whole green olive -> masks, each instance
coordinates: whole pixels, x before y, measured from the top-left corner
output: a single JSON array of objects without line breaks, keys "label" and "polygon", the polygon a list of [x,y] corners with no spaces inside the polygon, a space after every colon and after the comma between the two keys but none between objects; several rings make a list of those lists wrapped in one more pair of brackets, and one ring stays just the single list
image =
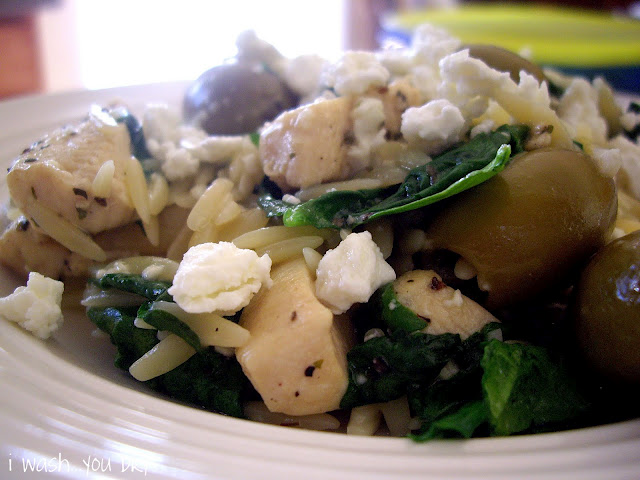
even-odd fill
[{"label": "whole green olive", "polygon": [[469,50],[469,56],[481,60],[492,68],[499,71],[508,72],[513,80],[519,84],[520,71],[523,70],[536,78],[540,83],[546,78],[543,71],[538,65],[509,50],[497,46],[484,44],[470,44],[463,47]]},{"label": "whole green olive", "polygon": [[197,124],[210,134],[230,135],[253,132],[265,122],[271,120],[284,110],[294,107],[298,100],[277,75],[266,70],[258,63],[234,62],[213,67],[202,74],[188,89],[183,100],[183,114],[186,121]]},{"label": "whole green olive", "polygon": [[427,237],[432,240],[435,247],[450,250],[460,255],[476,268],[479,287],[488,292],[486,304],[488,308],[504,307],[533,297],[551,289],[584,265],[589,257],[603,245],[613,228],[617,209],[616,189],[613,180],[602,175],[591,158],[577,150],[551,149],[541,149],[517,155],[502,172],[492,179],[456,196],[437,213],[426,229]]},{"label": "whole green olive", "polygon": [[611,379],[640,384],[640,231],[636,231],[611,242],[600,250],[591,260],[582,273],[576,289],[574,316],[577,342],[587,362],[597,371]]}]

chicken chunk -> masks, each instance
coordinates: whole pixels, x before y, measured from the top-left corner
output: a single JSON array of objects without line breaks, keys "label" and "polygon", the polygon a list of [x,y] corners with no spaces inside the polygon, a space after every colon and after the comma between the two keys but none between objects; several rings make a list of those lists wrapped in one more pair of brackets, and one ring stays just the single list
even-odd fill
[{"label": "chicken chunk", "polygon": [[[68,275],[71,269],[70,260],[71,252],[66,248],[34,227],[32,223],[25,217],[20,217],[6,228],[0,239],[0,262],[25,277],[31,270],[50,278],[58,279]],[[79,269],[86,271],[86,265]]]},{"label": "chicken chunk", "polygon": [[[88,118],[77,126],[69,126],[57,130],[26,149],[13,163],[7,176],[7,183],[12,201],[27,217],[32,217],[41,204],[86,232],[93,234],[132,222],[135,217],[135,211],[129,199],[124,180],[125,163],[131,156],[129,135],[126,125],[106,122],[104,118],[91,114]],[[115,168],[108,198],[94,195],[92,185],[99,170],[107,160],[113,160]]]},{"label": "chicken chunk", "polygon": [[319,302],[314,293],[314,281],[304,259],[298,258],[276,266],[271,273],[273,284],[270,288],[261,290],[243,312],[239,324],[252,333],[248,343],[236,350],[236,356],[245,373],[261,396],[270,411],[294,415],[303,415],[327,412],[338,408],[348,384],[348,375],[346,354],[353,343],[353,329],[347,317],[334,317],[331,311]]},{"label": "chicken chunk", "polygon": [[352,98],[340,97],[303,106],[283,113],[262,131],[259,146],[259,153],[265,173],[285,191],[289,191],[331,181],[343,180],[350,173],[346,163],[346,159],[350,141]]},{"label": "chicken chunk", "polygon": [[396,137],[400,135],[402,115],[407,108],[421,105],[423,101],[421,94],[411,83],[408,79],[401,78],[392,82],[386,87],[375,89],[368,93],[366,96],[380,99],[383,103],[385,119],[385,127],[388,133],[392,137]]},{"label": "chicken chunk", "polygon": [[457,333],[463,339],[480,330],[486,324],[500,321],[480,305],[444,283],[439,275],[430,270],[414,270],[404,274],[395,281],[393,286],[396,297],[399,302],[421,317],[428,320],[428,325],[423,332],[435,335],[446,333]]},{"label": "chicken chunk", "polygon": [[[85,276],[93,264],[91,260],[69,250],[51,238],[26,218],[22,216],[8,226],[0,238],[0,262],[18,273],[26,275],[31,271],[35,271],[45,276],[56,279]],[[158,245],[153,246],[138,223],[132,223],[96,234],[92,239],[105,251],[108,261],[131,256],[146,255],[164,256],[178,233],[185,224],[189,210],[173,205],[164,209],[158,217],[160,236]]]}]

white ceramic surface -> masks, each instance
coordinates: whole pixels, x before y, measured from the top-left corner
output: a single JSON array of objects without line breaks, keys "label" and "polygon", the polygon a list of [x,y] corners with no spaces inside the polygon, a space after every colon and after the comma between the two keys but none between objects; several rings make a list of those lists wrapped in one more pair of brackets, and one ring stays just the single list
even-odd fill
[{"label": "white ceramic surface", "polygon": [[[556,478],[581,480],[640,479],[640,420],[576,431],[510,438],[446,441],[417,444],[405,439],[352,437],[265,425],[225,417],[168,401],[143,389],[112,365],[114,350],[107,337],[91,336],[93,329],[81,310],[65,309],[65,326],[45,343],[5,321],[0,321],[0,478],[83,478],[242,479],[414,479],[525,479]],[[91,103],[104,103],[116,98],[124,98],[134,111],[140,111],[147,101],[164,101],[178,106],[184,84],[169,84],[24,98],[0,103],[0,161],[4,167],[28,144],[51,128],[84,115]],[[22,281],[9,272],[0,269],[0,294],[7,295]],[[0,182],[1,201],[8,197],[4,180]]]}]

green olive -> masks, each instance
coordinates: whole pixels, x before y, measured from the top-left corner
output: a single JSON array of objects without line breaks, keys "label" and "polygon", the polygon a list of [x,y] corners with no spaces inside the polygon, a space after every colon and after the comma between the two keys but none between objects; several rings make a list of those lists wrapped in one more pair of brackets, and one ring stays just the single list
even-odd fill
[{"label": "green olive", "polygon": [[437,213],[426,229],[428,238],[432,239],[435,247],[450,250],[462,256],[476,268],[479,287],[488,292],[486,307],[491,308],[505,307],[544,293],[565,280],[583,266],[589,257],[603,245],[613,228],[617,209],[617,196],[613,180],[601,174],[590,157],[576,150],[540,149],[515,156],[507,168],[494,178],[452,198],[449,204]]},{"label": "green olive", "polygon": [[265,122],[271,120],[284,110],[294,107],[297,103],[297,99],[280,78],[256,63],[236,62],[216,66],[206,71],[188,88],[183,101],[183,114],[186,121],[197,124],[210,134],[230,135],[253,132]]},{"label": "green olive", "polygon": [[591,260],[581,275],[576,291],[575,318],[576,336],[580,347],[588,363],[598,371],[611,379],[640,384],[640,231],[636,231],[614,241],[602,248]]},{"label": "green olive", "polygon": [[508,72],[513,80],[519,84],[520,71],[523,70],[532,75],[540,82],[546,79],[543,71],[539,66],[532,62],[509,50],[492,45],[480,44],[472,44],[463,46],[469,50],[469,56],[481,60],[492,68],[499,71]]}]

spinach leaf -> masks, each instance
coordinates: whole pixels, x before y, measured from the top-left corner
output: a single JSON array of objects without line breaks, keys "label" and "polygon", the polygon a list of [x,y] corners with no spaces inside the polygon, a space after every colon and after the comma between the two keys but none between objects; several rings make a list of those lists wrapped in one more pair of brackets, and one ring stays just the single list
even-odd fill
[{"label": "spinach leaf", "polygon": [[487,323],[480,331],[474,333],[463,341],[461,347],[454,357],[454,362],[461,371],[471,371],[480,368],[481,362],[485,352],[485,347],[495,336],[496,330],[504,331],[504,324],[496,322]]},{"label": "spinach leaf", "polygon": [[492,431],[495,435],[507,435],[525,431],[531,428],[568,421],[581,415],[587,411],[589,404],[578,392],[568,374],[552,361],[546,349],[537,346],[514,343],[510,344],[492,340],[487,344],[481,364],[483,369],[482,388],[489,414],[489,419]]},{"label": "spinach leaf", "polygon": [[412,169],[402,184],[396,187],[351,191],[340,191],[330,192],[319,197],[297,205],[291,205],[269,194],[259,197],[258,204],[271,216],[282,216],[286,226],[313,225],[319,228],[333,228],[354,227],[383,216],[400,213],[424,207],[473,187],[489,179],[504,169],[510,160],[511,155],[523,151],[523,145],[528,133],[528,127],[521,125],[503,125],[492,133],[480,134],[468,142],[435,157],[428,164]]},{"label": "spinach leaf", "polygon": [[482,435],[501,436],[577,426],[591,410],[591,406],[578,391],[572,379],[550,356],[546,348],[525,344],[511,344],[487,338],[492,329],[491,325],[464,341],[460,351],[452,360],[460,367],[460,371],[449,379],[439,379],[431,384],[415,384],[410,387],[407,395],[411,409],[422,421],[422,427],[410,437],[417,441],[426,441],[434,438],[465,437]]},{"label": "spinach leaf", "polygon": [[89,308],[87,312],[88,318],[101,330],[110,335],[111,342],[116,346],[117,351],[114,363],[118,368],[128,370],[130,366],[158,343],[157,334],[155,330],[137,328],[134,324],[137,308],[120,308],[109,307],[105,308]]},{"label": "spinach leaf", "polygon": [[461,344],[459,335],[450,334],[432,335],[419,333],[409,334],[400,328],[388,336],[374,338],[356,346],[350,350],[347,356],[349,372],[349,381],[347,390],[341,402],[341,408],[351,408],[356,406],[392,400],[400,397],[406,393],[409,386],[414,383],[431,383],[437,376],[445,364],[458,350]]},{"label": "spinach leaf", "polygon": [[[168,395],[177,400],[200,406],[208,410],[237,417],[243,417],[243,403],[245,396],[251,393],[251,387],[235,357],[226,357],[216,352],[213,347],[202,348],[187,361],[169,372],[144,383],[151,389]],[[99,328],[110,335],[111,341],[118,348],[114,364],[119,368],[127,371],[132,364],[155,346],[158,342],[156,330],[136,328],[134,324],[137,308],[108,308],[90,308],[87,312],[89,319]]]},{"label": "spinach leaf", "polygon": [[428,429],[422,433],[409,435],[414,441],[421,442],[441,438],[472,438],[481,426],[486,424],[488,416],[486,406],[483,400],[464,402],[461,406],[450,413],[442,416],[429,425]]},{"label": "spinach leaf", "polygon": [[[449,436],[465,436],[460,433],[469,431],[469,425],[464,421],[458,427],[452,423],[452,419],[457,417],[460,410],[465,408],[470,404],[480,401],[484,403],[482,395],[481,382],[482,371],[477,368],[466,372],[460,372],[448,379],[440,379],[429,385],[416,385],[409,389],[408,398],[411,409],[419,417],[422,422],[421,428],[412,438],[417,441],[424,441],[436,438],[443,438]],[[436,425],[441,421],[445,421],[448,426],[446,431]],[[485,412],[483,424],[487,422],[488,416]],[[474,430],[480,425],[476,424]]]},{"label": "spinach leaf", "polygon": [[459,368],[459,372],[447,379],[440,378],[430,384],[415,384],[409,389],[408,398],[411,409],[422,421],[422,425],[418,433],[411,436],[415,441],[424,441],[436,438],[463,437],[468,438],[478,430],[480,426],[486,426],[488,422],[488,412],[484,404],[481,382],[482,374],[481,363],[485,347],[490,340],[492,333],[502,326],[498,323],[490,323],[464,340],[452,359],[453,363]]},{"label": "spinach leaf", "polygon": [[170,313],[162,310],[155,309],[151,309],[152,302],[147,302],[141,306],[138,310],[137,316],[156,329],[170,332],[180,337],[197,351],[201,353],[204,349],[197,334],[186,324],[178,318]]},{"label": "spinach leaf", "polygon": [[135,294],[150,300],[141,304],[137,311],[137,316],[158,330],[168,331],[175,334],[184,340],[197,351],[201,352],[203,348],[197,335],[189,326],[173,315],[164,311],[151,309],[152,301],[157,300],[173,301],[167,290],[171,284],[167,282],[146,279],[140,275],[134,274],[116,273],[114,274],[106,274],[95,282],[100,287],[106,289],[113,288]]},{"label": "spinach leaf", "polygon": [[123,107],[119,107],[109,112],[116,122],[125,124],[127,128],[131,141],[132,154],[139,160],[151,158],[152,156],[147,147],[142,125],[134,115],[127,109]]},{"label": "spinach leaf", "polygon": [[112,288],[140,295],[150,300],[155,300],[162,296],[168,296],[165,291],[172,285],[168,282],[150,280],[146,279],[140,275],[120,273],[107,274],[98,279],[97,285],[102,288]]},{"label": "spinach leaf", "polygon": [[424,329],[428,324],[427,320],[421,317],[400,302],[397,298],[392,282],[380,288],[374,295],[374,298],[370,300],[376,304],[378,313],[386,327],[392,330],[401,329],[410,332]]},{"label": "spinach leaf", "polygon": [[157,378],[157,390],[168,395],[177,400],[200,406],[211,411],[237,417],[244,417],[243,404],[246,397],[252,391],[250,384],[235,357],[226,357],[220,354],[212,347],[208,347],[204,351],[197,353],[184,363],[163,375]]}]

